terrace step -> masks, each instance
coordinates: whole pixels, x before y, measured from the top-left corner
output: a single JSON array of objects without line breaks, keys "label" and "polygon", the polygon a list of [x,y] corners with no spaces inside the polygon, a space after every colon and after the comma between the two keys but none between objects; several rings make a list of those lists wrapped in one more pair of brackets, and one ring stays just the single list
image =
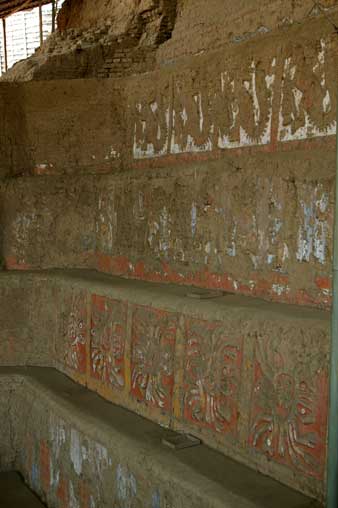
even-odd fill
[{"label": "terrace step", "polygon": [[0,504],[1,508],[42,508],[45,506],[25,484],[19,474],[14,472],[5,472],[0,474]]},{"label": "terrace step", "polygon": [[[162,445],[162,438],[167,435],[167,430],[118,406],[110,404],[91,391],[78,385],[54,369],[42,368],[7,368],[0,368],[0,386],[10,387],[12,397],[3,396],[4,390],[0,390],[0,399],[10,416],[11,442],[15,452],[15,467],[23,476],[34,491],[52,507],[62,507],[68,501],[70,506],[94,506],[99,508],[136,506],[140,508],[168,506],[174,508],[312,508],[319,506],[316,502],[281,484],[225,457],[204,445],[175,451]],[[8,436],[2,433],[0,447]]]},{"label": "terrace step", "polygon": [[327,419],[328,350],[330,334],[330,312],[267,302],[252,298],[199,290],[178,286],[128,280],[83,270],[37,272],[13,272],[0,274],[1,365],[53,367],[104,398],[174,431],[193,435],[215,450],[312,497],[322,500],[324,496]]}]

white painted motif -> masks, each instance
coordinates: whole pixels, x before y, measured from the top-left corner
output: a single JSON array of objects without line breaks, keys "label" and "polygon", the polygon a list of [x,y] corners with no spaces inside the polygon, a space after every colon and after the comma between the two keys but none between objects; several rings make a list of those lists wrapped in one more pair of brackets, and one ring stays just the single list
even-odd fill
[{"label": "white painted motif", "polygon": [[[316,126],[311,116],[311,109],[307,109],[303,91],[298,88],[296,81],[299,64],[294,62],[291,57],[285,59],[282,84],[281,103],[279,114],[279,128],[278,137],[279,141],[284,142],[307,139],[307,138],[328,136],[336,134],[336,120],[333,120],[323,127]],[[312,69],[314,82],[320,84],[320,92],[322,95],[322,110],[324,115],[330,114],[332,108],[330,92],[327,84],[326,67],[326,55],[327,51],[325,39],[320,40],[320,47],[317,57],[317,61]],[[289,113],[291,122],[285,119],[286,97],[289,87],[293,103],[293,110],[291,109]]]}]

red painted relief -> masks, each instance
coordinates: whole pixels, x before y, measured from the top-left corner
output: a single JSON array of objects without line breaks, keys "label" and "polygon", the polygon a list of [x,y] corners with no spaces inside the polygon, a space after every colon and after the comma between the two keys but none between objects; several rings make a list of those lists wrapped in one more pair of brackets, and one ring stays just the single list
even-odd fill
[{"label": "red painted relief", "polygon": [[[287,363],[286,356],[281,353],[278,344],[274,344],[268,339],[256,339],[254,386],[252,398],[250,445],[274,460],[288,466],[305,475],[322,478],[324,470],[325,460],[327,406],[327,381],[326,374],[319,368],[314,376],[310,367],[305,370],[298,365],[291,365],[291,360]],[[289,350],[289,357],[293,356]]]},{"label": "red painted relief", "polygon": [[90,345],[91,365],[91,376],[102,381],[109,386],[116,388],[122,388],[125,384],[125,365],[124,360],[127,318],[127,304],[119,301],[110,299],[102,296],[92,295],[91,335]]},{"label": "red painted relief", "polygon": [[206,269],[202,271],[190,272],[182,274],[174,269],[167,263],[161,262],[159,270],[154,271],[142,261],[133,264],[129,258],[121,256],[116,257],[97,254],[97,269],[103,272],[135,279],[153,282],[170,283],[200,287],[210,289],[219,289],[236,294],[251,296],[284,303],[327,308],[331,306],[331,281],[329,277],[316,277],[314,288],[311,294],[308,290],[302,289],[296,290],[289,287],[289,278],[286,274],[272,273],[269,281],[268,277],[261,277],[256,273],[252,273],[251,281],[244,281],[236,278],[232,275],[225,272],[221,274],[212,272]]},{"label": "red painted relief", "polygon": [[46,441],[41,441],[40,446],[40,467],[41,485],[44,493],[46,494],[49,492],[50,484],[50,451],[48,445]]},{"label": "red painted relief", "polygon": [[73,290],[71,295],[65,297],[64,318],[64,330],[66,341],[66,349],[64,357],[66,366],[80,373],[86,373],[86,352],[87,330],[87,300],[85,291]]},{"label": "red painted relief", "polygon": [[131,380],[131,392],[134,397],[148,405],[161,409],[166,412],[170,411],[171,405],[174,381],[174,359],[176,334],[178,323],[177,315],[160,310],[139,306],[135,306],[133,314],[132,337]]},{"label": "red painted relief", "polygon": [[238,389],[241,375],[242,353],[241,341],[228,338],[221,323],[210,323],[202,320],[186,319],[186,345],[184,369],[185,373],[184,388],[184,414],[185,418],[200,426],[208,427],[218,432],[224,432],[235,431],[237,426],[238,404]]},{"label": "red painted relief", "polygon": [[68,483],[66,477],[66,476],[62,470],[61,469],[57,490],[57,497],[60,508],[66,508],[69,506],[69,502]]}]

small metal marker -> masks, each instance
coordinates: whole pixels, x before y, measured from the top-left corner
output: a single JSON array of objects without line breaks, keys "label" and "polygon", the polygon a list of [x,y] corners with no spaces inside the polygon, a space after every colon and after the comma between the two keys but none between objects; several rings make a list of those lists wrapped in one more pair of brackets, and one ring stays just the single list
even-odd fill
[{"label": "small metal marker", "polygon": [[199,300],[206,299],[210,299],[217,298],[225,296],[226,293],[222,291],[212,290],[208,291],[202,290],[195,290],[197,291],[192,291],[186,294],[187,297],[193,299],[201,299]]},{"label": "small metal marker", "polygon": [[166,436],[162,438],[162,444],[172,449],[176,450],[180,450],[197,446],[201,445],[201,440],[189,434],[180,434],[176,433],[172,434]]}]

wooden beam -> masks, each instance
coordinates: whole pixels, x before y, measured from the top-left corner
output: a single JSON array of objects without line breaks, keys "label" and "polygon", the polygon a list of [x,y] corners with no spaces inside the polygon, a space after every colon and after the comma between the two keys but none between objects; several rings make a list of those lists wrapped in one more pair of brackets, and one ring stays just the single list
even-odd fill
[{"label": "wooden beam", "polygon": [[41,1],[41,5],[51,4],[52,0],[27,0],[25,1],[21,0],[20,2],[14,0],[10,0],[3,2],[0,0],[0,18],[4,18],[9,16],[17,12],[34,8],[39,6],[40,1]]},{"label": "wooden beam", "polygon": [[54,0],[52,0],[52,33],[56,32],[55,31],[56,23],[56,1]]},{"label": "wooden beam", "polygon": [[8,61],[7,48],[7,44],[6,25],[6,20],[4,17],[2,20],[3,26],[3,30],[4,48],[4,52],[5,68],[5,72],[7,72],[8,68]]},{"label": "wooden beam", "polygon": [[43,42],[43,21],[42,8],[42,4],[40,1],[39,6],[39,17],[40,35],[40,46],[42,46]]}]

